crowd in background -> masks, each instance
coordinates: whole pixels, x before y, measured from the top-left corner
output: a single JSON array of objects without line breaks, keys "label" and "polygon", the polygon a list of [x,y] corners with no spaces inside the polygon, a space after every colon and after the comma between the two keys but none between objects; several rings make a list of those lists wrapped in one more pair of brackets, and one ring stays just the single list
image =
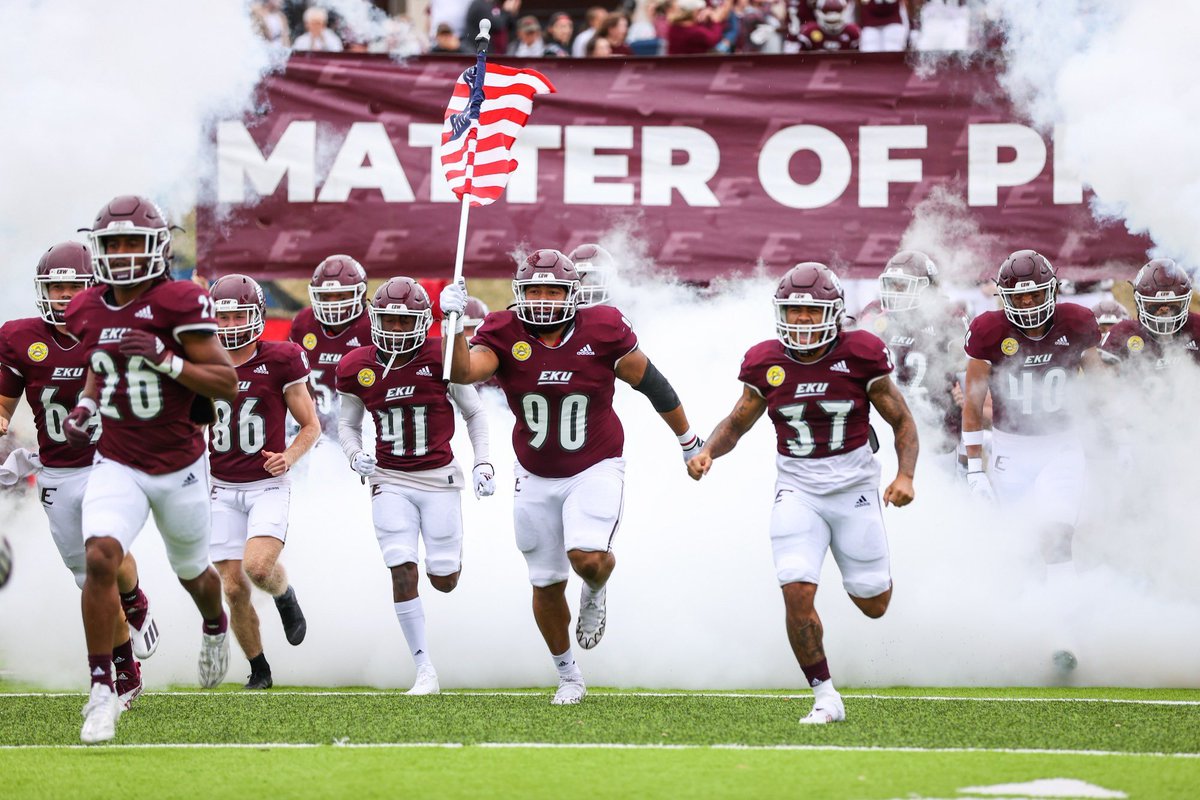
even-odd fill
[{"label": "crowd in background", "polygon": [[522,12],[522,0],[430,0],[426,14],[387,17],[381,10],[366,22],[338,15],[335,3],[322,4],[321,0],[262,0],[251,5],[251,13],[260,34],[269,41],[296,51],[387,53],[401,58],[425,53],[460,54],[473,52],[472,41],[482,19],[491,20],[491,52],[521,57],[556,57],[561,58],[748,53],[783,54],[805,52],[939,50],[980,49],[995,43],[995,35],[984,0],[621,0],[614,6],[594,5],[577,17],[564,10],[541,16]]}]

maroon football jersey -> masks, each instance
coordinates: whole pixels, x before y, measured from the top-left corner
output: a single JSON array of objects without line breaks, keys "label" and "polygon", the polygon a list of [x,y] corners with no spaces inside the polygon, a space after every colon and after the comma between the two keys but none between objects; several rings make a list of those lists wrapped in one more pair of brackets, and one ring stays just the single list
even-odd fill
[{"label": "maroon football jersey", "polygon": [[1190,312],[1182,329],[1169,337],[1160,338],[1144,329],[1138,320],[1123,320],[1114,325],[1105,335],[1101,346],[1102,354],[1108,359],[1130,365],[1146,366],[1156,371],[1174,369],[1181,361],[1200,366],[1200,315]]},{"label": "maroon football jersey", "polygon": [[495,375],[517,420],[513,432],[514,449],[518,462],[528,471],[544,478],[570,477],[605,459],[623,455],[623,429],[612,406],[617,361],[637,348],[638,341],[628,320],[612,306],[591,306],[577,309],[573,324],[556,347],[549,347],[532,334],[511,310],[490,312],[472,340],[472,347],[483,346],[493,351],[500,361]]},{"label": "maroon football jersey", "polygon": [[854,451],[868,442],[870,408],[867,392],[869,382],[893,372],[890,352],[879,338],[865,331],[845,331],[840,333],[829,353],[815,363],[805,364],[794,359],[777,339],[762,342],[749,349],[743,360],[738,379],[766,398],[769,416],[776,428],[778,454],[798,458],[822,458]]},{"label": "maroon football jersey", "polygon": [[389,357],[372,345],[353,350],[340,360],[336,372],[336,387],[339,392],[358,397],[374,418],[377,436],[375,456],[380,468],[413,472],[444,467],[454,459],[450,444],[455,428],[454,410],[448,396],[449,383],[443,379],[442,339],[427,339],[411,360],[402,366],[395,366],[384,376]]},{"label": "maroon football jersey", "polygon": [[215,400],[216,420],[210,427],[209,445],[211,474],[214,479],[234,483],[245,483],[267,479],[271,476],[264,468],[263,450],[278,453],[285,449],[285,425],[287,409],[284,392],[290,385],[309,379],[308,360],[302,348],[293,342],[258,341],[256,354],[237,368],[238,380],[238,396],[232,404],[223,400]]},{"label": "maroon football jersey", "polygon": [[315,396],[315,402],[323,429],[327,434],[336,437],[337,426],[336,379],[335,373],[339,363],[344,356],[357,348],[371,345],[371,331],[369,317],[365,311],[340,332],[332,333],[315,319],[311,307],[299,311],[293,320],[289,335],[290,340],[302,346],[308,354],[310,365],[310,380]]},{"label": "maroon football jersey", "polygon": [[1000,310],[985,312],[971,322],[965,345],[967,356],[991,363],[989,386],[992,398],[993,425],[998,431],[1027,435],[1042,435],[1061,432],[1070,427],[1069,388],[1078,376],[1085,351],[1098,345],[1100,338],[1098,325],[1091,310],[1075,303],[1059,303],[1056,307],[1048,332],[1038,340],[1029,338],[1022,329],[1013,325]]},{"label": "maroon football jersey", "polygon": [[847,24],[840,32],[831,35],[822,30],[817,23],[808,23],[802,27],[794,40],[800,50],[809,51],[837,51],[858,50],[861,36],[860,30],[855,24]]},{"label": "maroon football jersey", "polygon": [[140,356],[128,358],[118,351],[120,339],[127,330],[144,330],[157,335],[169,352],[185,358],[184,349],[176,337],[183,333],[214,333],[216,329],[213,302],[207,291],[190,281],[164,279],[154,284],[135,300],[124,306],[115,306],[109,286],[95,285],[75,297],[67,307],[66,322],[71,333],[80,339],[88,354],[89,367],[96,374],[103,428],[97,448],[102,456],[150,474],[163,474],[182,469],[200,458],[206,449],[201,428],[190,420],[189,413],[196,394],[175,380],[150,368]]},{"label": "maroon football jersey", "polygon": [[59,334],[55,327],[38,317],[8,321],[0,329],[0,396],[17,398],[23,390],[34,414],[41,462],[47,467],[60,468],[84,467],[93,463],[94,447],[75,448],[68,445],[62,426],[67,414],[76,406],[86,380],[87,353],[84,346],[69,337]]},{"label": "maroon football jersey", "polygon": [[893,24],[902,24],[901,7],[902,0],[857,0],[857,23],[862,27],[880,27]]}]

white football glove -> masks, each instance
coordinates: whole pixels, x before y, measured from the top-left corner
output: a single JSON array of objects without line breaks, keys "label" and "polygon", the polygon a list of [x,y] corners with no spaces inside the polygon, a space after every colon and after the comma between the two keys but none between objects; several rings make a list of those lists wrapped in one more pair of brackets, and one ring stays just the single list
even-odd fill
[{"label": "white football glove", "polygon": [[988,502],[995,502],[996,498],[994,490],[986,473],[982,471],[975,471],[973,472],[968,472],[966,476],[967,483],[972,495]]},{"label": "white football glove", "polygon": [[351,468],[362,477],[370,477],[376,472],[377,461],[375,457],[363,451],[360,451],[351,458]]},{"label": "white football glove", "polygon": [[475,465],[472,472],[475,494],[477,498],[493,496],[496,489],[494,475],[494,468],[490,463],[484,462]]},{"label": "white football glove", "polygon": [[467,300],[467,295],[464,284],[457,282],[453,282],[444,287],[440,295],[440,304],[443,314],[447,319],[452,314],[457,315],[455,335],[463,330],[463,316]]},{"label": "white football glove", "polygon": [[705,444],[705,440],[697,435],[693,435],[692,440],[685,442],[681,442],[682,456],[685,464],[702,449]]}]

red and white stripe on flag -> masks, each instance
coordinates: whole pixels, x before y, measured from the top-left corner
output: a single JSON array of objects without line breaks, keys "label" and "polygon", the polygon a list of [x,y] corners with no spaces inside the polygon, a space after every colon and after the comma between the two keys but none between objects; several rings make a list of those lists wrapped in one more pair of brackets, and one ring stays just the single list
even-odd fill
[{"label": "red and white stripe on flag", "polygon": [[[473,123],[465,135],[453,140],[450,117],[463,111],[468,105],[471,87],[460,74],[445,115],[440,155],[447,182],[460,201],[467,194],[472,206],[488,205],[496,201],[504,190],[510,173],[516,169],[517,163],[511,156],[511,147],[531,114],[533,95],[555,93],[555,88],[546,77],[536,70],[515,68],[489,63],[486,68],[483,101],[478,122]],[[471,180],[467,179],[468,165],[473,166]]]}]

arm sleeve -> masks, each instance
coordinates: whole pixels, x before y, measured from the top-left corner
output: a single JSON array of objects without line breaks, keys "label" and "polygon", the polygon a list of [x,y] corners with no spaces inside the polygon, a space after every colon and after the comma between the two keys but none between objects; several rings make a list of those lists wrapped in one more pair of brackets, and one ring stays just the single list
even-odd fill
[{"label": "arm sleeve", "polygon": [[339,442],[348,460],[352,459],[355,454],[363,450],[362,425],[365,407],[361,399],[352,394],[340,393],[340,416],[338,430]]},{"label": "arm sleeve", "polygon": [[487,415],[475,386],[450,384],[450,396],[466,423],[474,454],[474,463],[490,462],[490,448]]}]

